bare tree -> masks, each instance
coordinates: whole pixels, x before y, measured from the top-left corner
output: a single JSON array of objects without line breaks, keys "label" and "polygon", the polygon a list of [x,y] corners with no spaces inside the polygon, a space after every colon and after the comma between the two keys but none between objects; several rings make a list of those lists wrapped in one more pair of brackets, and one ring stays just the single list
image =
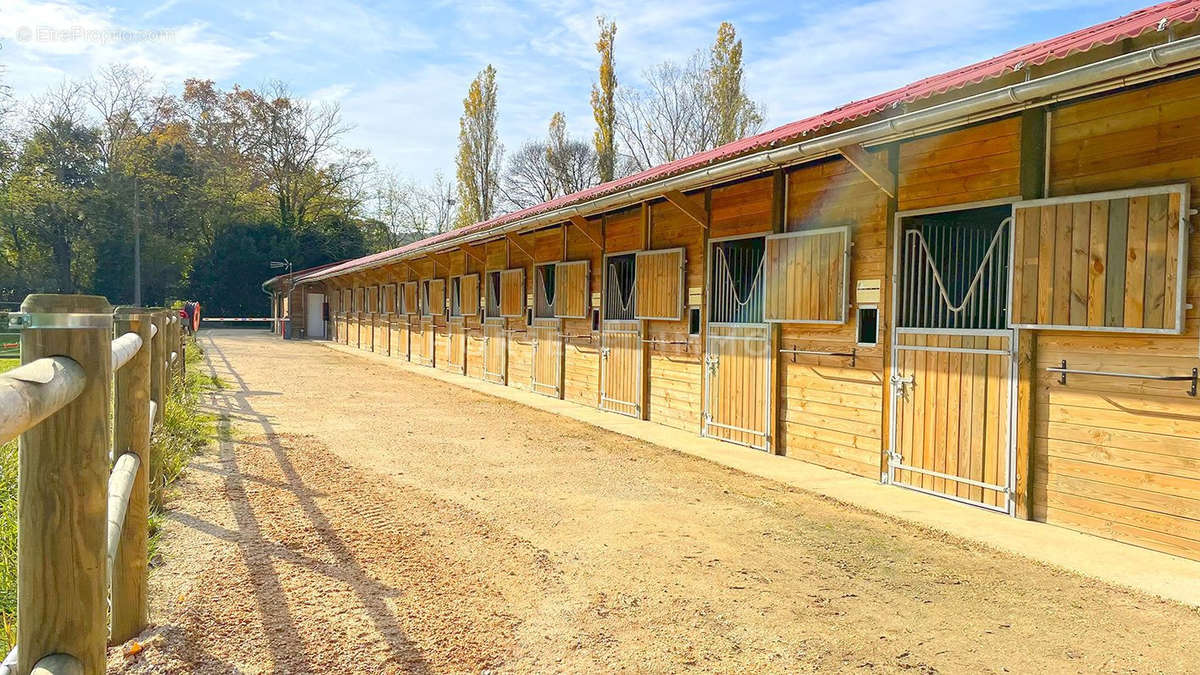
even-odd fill
[{"label": "bare tree", "polygon": [[698,53],[683,65],[668,61],[644,71],[645,86],[641,88],[624,87],[618,92],[616,128],[625,156],[637,170],[642,170],[714,147],[716,136],[715,115],[707,104],[705,67]]},{"label": "bare tree", "polygon": [[325,210],[344,210],[345,204],[339,201],[370,167],[370,157],[366,151],[347,148],[340,142],[350,127],[342,121],[340,106],[330,103],[315,105],[295,97],[283,83],[273,82],[262,93],[250,92],[246,105],[252,136],[249,146],[254,168],[276,199],[279,220],[282,225],[302,226]]},{"label": "bare tree", "polygon": [[379,176],[375,193],[375,218],[385,225],[386,231],[386,246],[392,248],[449,230],[453,226],[455,213],[454,185],[448,182],[439,171],[428,185],[422,185],[403,179],[391,171],[384,171]]},{"label": "bare tree", "polygon": [[761,107],[749,98],[743,87],[742,44],[731,23],[725,22],[719,28],[716,40],[707,54],[698,51],[683,65],[668,61],[653,67],[643,73],[644,86],[635,88],[625,86],[618,91],[616,128],[624,163],[635,170],[642,170],[710,149],[757,131],[762,122]]},{"label": "bare tree", "polygon": [[526,141],[508,161],[502,187],[504,200],[509,210],[519,210],[596,185],[599,181],[598,163],[594,147],[585,141],[571,138],[567,132],[565,116],[560,111],[551,118],[547,139]]},{"label": "bare tree", "polygon": [[126,159],[131,151],[130,145],[134,139],[144,134],[151,126],[156,112],[155,97],[151,90],[153,79],[150,72],[124,64],[112,64],[99,71],[81,85],[81,93],[98,118],[100,134],[100,157],[107,171],[117,172],[126,170],[120,164]]}]

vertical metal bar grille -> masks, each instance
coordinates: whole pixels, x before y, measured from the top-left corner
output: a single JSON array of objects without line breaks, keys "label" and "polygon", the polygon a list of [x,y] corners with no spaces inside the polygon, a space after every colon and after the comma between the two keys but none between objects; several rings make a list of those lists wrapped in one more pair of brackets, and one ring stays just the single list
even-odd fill
[{"label": "vertical metal bar grille", "polygon": [[606,262],[606,293],[604,305],[604,319],[609,320],[632,320],[636,319],[635,284],[636,258],[634,254],[609,257]]},{"label": "vertical metal bar grille", "polygon": [[716,323],[762,323],[764,319],[765,290],[763,280],[765,238],[749,238],[722,242],[714,242],[710,286],[712,293],[709,321]]},{"label": "vertical metal bar grille", "polygon": [[555,264],[548,264],[535,267],[535,318],[553,318],[556,314],[556,287]]},{"label": "vertical metal bar grille", "polygon": [[948,217],[944,214],[911,219],[905,222],[901,244],[901,276],[899,328],[916,328],[967,330],[971,329],[998,330],[1007,328],[1008,233],[1011,219],[1005,218],[999,221],[982,222],[977,218],[963,218],[963,211]]},{"label": "vertical metal bar grille", "polygon": [[501,286],[501,274],[498,270],[486,273],[486,297],[485,316],[493,318],[501,316],[500,294]]},{"label": "vertical metal bar grille", "polygon": [[451,316],[462,316],[461,297],[461,277],[453,277],[450,282]]}]

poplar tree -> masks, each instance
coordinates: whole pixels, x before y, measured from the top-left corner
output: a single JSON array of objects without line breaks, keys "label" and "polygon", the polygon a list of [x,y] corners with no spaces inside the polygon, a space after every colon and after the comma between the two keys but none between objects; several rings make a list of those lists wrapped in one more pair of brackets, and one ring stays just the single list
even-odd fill
[{"label": "poplar tree", "polygon": [[472,82],[464,102],[464,112],[460,120],[459,149],[457,159],[458,225],[462,226],[489,219],[495,214],[502,152],[496,129],[497,113],[496,109],[497,91],[494,68],[489,64]]},{"label": "poplar tree", "polygon": [[762,116],[758,107],[747,95],[743,86],[742,41],[737,37],[735,27],[729,22],[722,22],[718,29],[716,38],[710,53],[707,93],[716,123],[716,143],[720,145],[739,139],[758,129],[762,122]]},{"label": "poplar tree", "polygon": [[617,86],[617,80],[613,63],[613,45],[617,28],[615,22],[607,20],[603,17],[597,17],[600,34],[595,46],[600,56],[599,81],[593,85],[591,95],[591,104],[597,128],[594,133],[594,145],[597,158],[599,179],[602,183],[612,180],[615,176],[616,155],[615,142],[616,108],[615,98]]}]

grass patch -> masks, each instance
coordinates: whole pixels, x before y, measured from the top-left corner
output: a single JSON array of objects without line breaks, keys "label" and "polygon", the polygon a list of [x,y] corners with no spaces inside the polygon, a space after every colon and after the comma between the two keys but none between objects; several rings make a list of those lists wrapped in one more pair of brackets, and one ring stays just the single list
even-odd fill
[{"label": "grass patch", "polygon": [[[165,516],[165,504],[169,499],[172,484],[182,475],[191,459],[210,443],[215,433],[215,417],[198,411],[200,400],[205,391],[224,388],[220,380],[203,371],[203,349],[192,339],[188,340],[186,352],[186,378],[183,386],[175,386],[164,405],[163,417],[152,438],[149,468],[150,492],[150,555],[152,566],[159,557],[158,548]],[[4,495],[0,505],[0,660],[10,650],[16,636],[17,492],[17,444],[15,440],[0,447],[0,495]],[[18,359],[0,359],[0,373],[20,365]]]}]

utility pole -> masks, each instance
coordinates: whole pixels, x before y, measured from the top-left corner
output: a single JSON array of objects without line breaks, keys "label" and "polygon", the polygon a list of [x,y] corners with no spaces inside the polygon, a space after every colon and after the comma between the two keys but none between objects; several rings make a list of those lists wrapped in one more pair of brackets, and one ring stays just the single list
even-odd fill
[{"label": "utility pole", "polygon": [[138,307],[142,306],[141,260],[140,234],[141,236],[138,184],[138,177],[135,172],[134,179],[134,212],[133,216],[134,226],[134,283],[133,306]]}]

